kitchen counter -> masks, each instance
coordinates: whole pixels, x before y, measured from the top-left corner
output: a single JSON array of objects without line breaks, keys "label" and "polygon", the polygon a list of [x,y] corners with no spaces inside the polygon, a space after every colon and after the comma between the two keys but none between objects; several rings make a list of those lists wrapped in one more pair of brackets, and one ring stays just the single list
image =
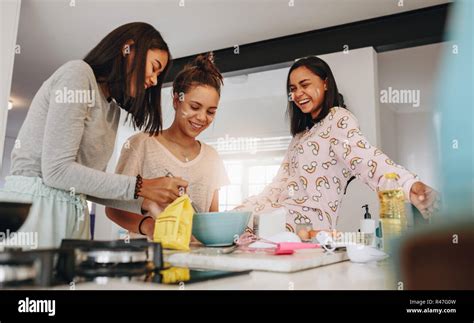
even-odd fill
[{"label": "kitchen counter", "polygon": [[[164,285],[153,283],[129,282],[118,279],[109,279],[105,282],[97,283],[91,282],[76,284],[74,289],[79,290],[199,290],[376,290],[397,289],[390,261],[383,261],[376,263],[361,264],[345,261],[316,268],[292,273],[285,273],[254,271],[247,275],[238,276],[181,285]],[[70,289],[70,286],[58,286],[51,289],[61,290]]]}]

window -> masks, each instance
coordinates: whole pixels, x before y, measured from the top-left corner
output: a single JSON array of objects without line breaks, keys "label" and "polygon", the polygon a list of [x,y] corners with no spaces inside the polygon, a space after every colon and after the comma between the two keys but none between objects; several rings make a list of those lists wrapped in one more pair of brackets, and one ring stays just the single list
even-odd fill
[{"label": "window", "polygon": [[248,175],[249,173],[248,184],[248,190],[249,196],[251,196],[259,193],[263,190],[266,185],[270,183],[276,175],[280,166],[279,164],[275,165],[276,164],[268,164],[270,165],[249,166],[249,170]]},{"label": "window", "polygon": [[241,189],[243,181],[243,166],[242,162],[238,161],[223,161],[231,184],[224,187],[220,189],[219,196],[219,210],[223,211],[232,209],[240,204],[242,200],[242,191]]},{"label": "window", "polygon": [[262,159],[242,160],[224,160],[224,164],[226,168],[231,184],[222,188],[219,193],[219,210],[223,211],[232,209],[241,204],[244,199],[250,196],[258,194],[263,190],[265,186],[271,182],[277,173],[283,158],[282,156],[276,157]]}]

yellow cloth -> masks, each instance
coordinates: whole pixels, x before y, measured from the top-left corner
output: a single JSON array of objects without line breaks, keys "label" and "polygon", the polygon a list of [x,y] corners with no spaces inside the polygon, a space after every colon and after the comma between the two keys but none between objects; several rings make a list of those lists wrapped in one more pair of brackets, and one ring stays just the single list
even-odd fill
[{"label": "yellow cloth", "polygon": [[170,284],[172,283],[189,281],[190,279],[190,270],[187,268],[172,267],[165,270],[159,271],[162,276],[162,283],[166,284]]},{"label": "yellow cloth", "polygon": [[177,199],[172,203],[160,214],[156,220],[153,238],[154,241],[162,244],[163,248],[188,251],[192,232],[192,224],[194,212],[192,207],[190,198],[185,194]]}]

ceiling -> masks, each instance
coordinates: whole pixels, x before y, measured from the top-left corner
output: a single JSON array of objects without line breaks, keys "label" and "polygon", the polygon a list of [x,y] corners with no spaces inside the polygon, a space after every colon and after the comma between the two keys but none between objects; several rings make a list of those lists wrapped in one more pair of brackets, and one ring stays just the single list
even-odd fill
[{"label": "ceiling", "polygon": [[21,46],[21,51],[15,58],[11,93],[14,109],[9,111],[6,136],[15,139],[26,115],[30,102],[43,81],[49,77],[60,65],[69,60],[82,58],[92,48],[110,31],[122,24],[134,21],[143,21],[152,24],[160,31],[170,47],[173,57],[177,58],[211,50],[219,49],[347,23],[451,2],[447,0],[405,0],[402,7],[398,6],[399,0],[295,0],[291,2],[287,0],[142,0],[75,0],[22,0],[17,43]]}]

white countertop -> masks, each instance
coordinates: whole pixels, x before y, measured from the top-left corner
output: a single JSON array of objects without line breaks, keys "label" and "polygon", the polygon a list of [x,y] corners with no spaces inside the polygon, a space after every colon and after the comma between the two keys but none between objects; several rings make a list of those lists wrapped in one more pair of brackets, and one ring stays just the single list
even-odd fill
[{"label": "white countertop", "polygon": [[292,255],[275,255],[262,250],[254,252],[241,251],[237,250],[229,254],[216,254],[216,248],[200,247],[192,247],[190,251],[186,252],[180,252],[168,250],[164,250],[164,262],[176,267],[203,268],[219,270],[232,271],[253,270],[264,271],[290,273],[310,269],[343,261],[348,259],[347,253],[344,251],[325,252],[323,248],[315,248],[296,250]]},{"label": "white countertop", "polygon": [[[103,284],[91,282],[77,284],[73,287],[77,290],[198,290],[377,290],[396,289],[396,285],[390,262],[386,261],[361,264],[345,261],[316,268],[292,273],[286,273],[254,271],[247,275],[231,277],[181,285],[165,285],[153,283],[131,282],[122,281],[118,279],[109,279]],[[59,290],[70,289],[70,286],[58,286],[51,289]]]}]

